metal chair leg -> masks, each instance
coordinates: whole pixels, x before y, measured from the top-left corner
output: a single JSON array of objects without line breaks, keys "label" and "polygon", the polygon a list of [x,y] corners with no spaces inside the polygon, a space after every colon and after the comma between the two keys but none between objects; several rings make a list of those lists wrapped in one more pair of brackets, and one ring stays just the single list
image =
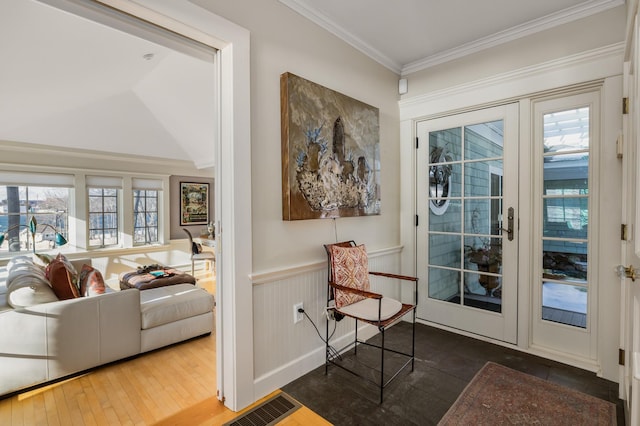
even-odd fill
[{"label": "metal chair leg", "polygon": [[382,341],[381,346],[381,367],[380,388],[380,403],[381,405],[383,401],[384,381],[384,363],[385,341],[385,337],[384,328],[380,329],[381,333],[381,337]]},{"label": "metal chair leg", "polygon": [[329,340],[329,319],[327,314],[327,318],[325,330],[325,338],[326,336],[325,343],[325,375],[328,375],[329,357],[329,345],[330,347]]},{"label": "metal chair leg", "polygon": [[358,320],[356,317],[355,322],[355,332],[354,351],[354,355],[357,355],[358,337]]}]

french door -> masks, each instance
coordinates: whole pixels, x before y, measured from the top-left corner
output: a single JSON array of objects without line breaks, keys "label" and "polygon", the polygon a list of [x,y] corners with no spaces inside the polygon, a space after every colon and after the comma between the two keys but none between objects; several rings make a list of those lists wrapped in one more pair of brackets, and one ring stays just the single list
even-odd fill
[{"label": "french door", "polygon": [[518,104],[510,104],[419,122],[417,126],[418,141],[417,164],[417,265],[421,288],[417,314],[420,319],[515,344],[517,339],[518,179]]}]

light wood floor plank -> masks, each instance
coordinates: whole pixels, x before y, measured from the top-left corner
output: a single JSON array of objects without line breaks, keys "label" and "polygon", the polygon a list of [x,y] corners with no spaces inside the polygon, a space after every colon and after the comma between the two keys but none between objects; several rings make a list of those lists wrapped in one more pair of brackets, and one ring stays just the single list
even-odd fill
[{"label": "light wood floor plank", "polygon": [[34,405],[34,419],[35,425],[47,425],[47,417],[45,401],[43,394],[37,394],[32,397]]},{"label": "light wood floor plank", "polygon": [[12,414],[12,405],[10,400],[8,400],[8,403],[0,403],[0,424],[4,425],[5,424],[11,424]]},{"label": "light wood floor plank", "polygon": [[45,401],[45,407],[47,419],[48,426],[61,426],[61,422],[57,412],[55,401],[55,397],[52,388],[47,391],[43,391],[42,395]]}]

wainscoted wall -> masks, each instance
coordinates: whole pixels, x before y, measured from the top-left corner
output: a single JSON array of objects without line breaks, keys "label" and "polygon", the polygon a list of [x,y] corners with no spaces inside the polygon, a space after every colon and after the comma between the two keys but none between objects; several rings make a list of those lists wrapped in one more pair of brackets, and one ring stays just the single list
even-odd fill
[{"label": "wainscoted wall", "polygon": [[[301,322],[293,324],[293,305],[302,302],[304,310],[315,324],[324,340],[327,322],[325,314],[327,287],[327,260],[284,270],[256,274],[252,275],[253,287],[255,397],[259,398],[324,364],[326,347],[307,317]],[[400,257],[401,247],[394,247],[369,253],[369,270],[395,273],[400,273]],[[338,350],[353,338],[354,320],[346,318],[337,323],[337,328],[331,342]],[[372,290],[394,298],[400,298],[400,287],[397,281],[378,277],[371,277]],[[359,329],[359,336],[373,336],[376,332],[374,327],[366,326]],[[332,330],[335,323],[331,321],[329,325]]]}]

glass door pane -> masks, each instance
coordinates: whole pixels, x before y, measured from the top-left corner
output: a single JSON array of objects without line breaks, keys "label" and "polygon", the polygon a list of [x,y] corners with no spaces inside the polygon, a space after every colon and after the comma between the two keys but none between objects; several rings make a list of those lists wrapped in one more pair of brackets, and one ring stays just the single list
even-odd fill
[{"label": "glass door pane", "polygon": [[501,229],[503,198],[503,119],[489,122],[429,132],[429,248],[429,297],[455,304],[496,312],[502,312],[502,248]]},{"label": "glass door pane", "polygon": [[588,260],[589,174],[589,123],[590,107],[581,107],[543,114],[543,138],[544,150],[543,154],[542,237],[542,319],[581,328],[587,327],[588,286],[587,272]]}]

